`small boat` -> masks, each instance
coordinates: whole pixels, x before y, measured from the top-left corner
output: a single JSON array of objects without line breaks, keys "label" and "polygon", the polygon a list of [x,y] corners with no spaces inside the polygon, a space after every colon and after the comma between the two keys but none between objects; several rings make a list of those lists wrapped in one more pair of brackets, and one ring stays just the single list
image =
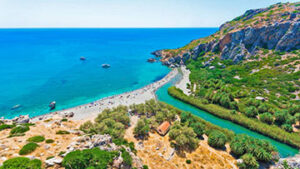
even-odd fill
[{"label": "small boat", "polygon": [[10,109],[13,110],[20,108],[21,106],[22,105],[18,104],[14,106]]},{"label": "small boat", "polygon": [[81,58],[80,56],[80,60],[84,61],[85,59],[86,61],[86,58],[82,56]]},{"label": "small boat", "polygon": [[149,58],[148,60],[147,58],[147,62],[152,63],[157,61],[153,58]]},{"label": "small boat", "polygon": [[105,68],[109,68],[111,66],[108,64],[102,64],[102,67]]},{"label": "small boat", "polygon": [[56,105],[56,101],[52,101],[49,105],[50,109],[51,110],[55,109]]}]

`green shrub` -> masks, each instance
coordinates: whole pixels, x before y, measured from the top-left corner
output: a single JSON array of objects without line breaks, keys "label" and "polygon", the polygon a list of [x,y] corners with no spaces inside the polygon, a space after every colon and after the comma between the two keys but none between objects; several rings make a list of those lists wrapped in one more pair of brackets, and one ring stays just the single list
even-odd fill
[{"label": "green shrub", "polygon": [[250,154],[252,154],[257,160],[266,162],[270,162],[272,159],[272,153],[277,151],[275,147],[273,146],[268,142],[264,140],[260,140],[246,135],[244,134],[237,134],[232,140],[230,143],[231,152],[239,157],[247,153]]},{"label": "green shrub", "polygon": [[258,114],[258,110],[253,106],[249,106],[251,107],[247,107],[245,111],[245,115],[248,117],[254,117]]},{"label": "green shrub", "polygon": [[216,130],[213,131],[209,134],[208,143],[210,146],[217,148],[222,148],[224,147],[227,140],[226,136],[221,132]]},{"label": "green shrub", "polygon": [[128,152],[123,148],[121,150],[122,154],[123,155],[121,155],[123,159],[123,163],[125,163],[125,165],[130,166],[132,165],[132,158]]},{"label": "green shrub", "polygon": [[143,165],[143,169],[148,169],[150,168],[146,165]]},{"label": "green shrub", "polygon": [[45,142],[49,144],[49,143],[53,143],[55,141],[52,139],[46,139],[46,141]]},{"label": "green shrub", "polygon": [[42,163],[41,161],[37,159],[31,160],[29,158],[23,157],[17,157],[4,161],[3,166],[0,167],[0,169],[41,169]]},{"label": "green shrub", "polygon": [[58,155],[59,156],[61,156],[67,152],[63,151],[60,151]]},{"label": "green shrub", "polygon": [[50,156],[45,159],[48,160],[54,158],[54,156]]},{"label": "green shrub", "polygon": [[39,145],[35,143],[29,143],[24,146],[23,147],[19,152],[20,155],[25,155],[29,154],[35,150]]},{"label": "green shrub", "polygon": [[259,167],[259,165],[255,158],[254,159],[253,155],[249,154],[246,154],[242,156],[241,159],[243,159],[243,163],[242,164],[241,163],[239,167],[242,169],[258,169]]},{"label": "green shrub", "polygon": [[60,121],[65,122],[69,121],[67,120],[69,119],[64,118]]},{"label": "green shrub", "polygon": [[106,169],[108,165],[112,163],[114,158],[118,156],[120,154],[117,152],[110,152],[101,150],[98,148],[95,148],[91,149],[87,149],[82,151],[78,150],[68,153],[64,158],[62,164],[62,166],[66,168],[67,169],[74,169],[93,168]]},{"label": "green shrub", "polygon": [[272,124],[274,122],[274,118],[273,117],[270,113],[267,112],[259,115],[259,119],[263,122],[268,124]]},{"label": "green shrub", "polygon": [[191,160],[186,160],[187,165],[188,164],[191,164]]},{"label": "green shrub", "polygon": [[67,134],[70,134],[70,132],[64,130],[60,130],[55,133],[61,135]]},{"label": "green shrub", "polygon": [[1,124],[0,127],[0,131],[7,129],[9,129],[15,127],[15,125]]},{"label": "green shrub", "polygon": [[45,140],[44,136],[34,136],[27,139],[28,142],[36,142],[34,143],[43,142]]},{"label": "green shrub", "polygon": [[12,135],[22,134],[30,130],[29,126],[25,125],[19,125],[11,129],[10,134],[10,135],[14,136]]}]

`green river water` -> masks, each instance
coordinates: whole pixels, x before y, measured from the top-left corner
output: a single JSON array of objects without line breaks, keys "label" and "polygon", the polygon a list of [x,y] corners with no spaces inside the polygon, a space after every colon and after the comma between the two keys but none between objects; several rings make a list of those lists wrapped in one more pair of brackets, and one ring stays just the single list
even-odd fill
[{"label": "green river water", "polygon": [[238,134],[246,134],[253,137],[267,140],[278,149],[279,152],[281,157],[285,157],[292,156],[298,153],[300,151],[297,149],[292,147],[274,140],[270,138],[253,131],[250,130],[237,124],[231,122],[227,120],[222,119],[209,113],[199,109],[195,107],[178,100],[170,96],[167,91],[169,87],[173,86],[181,77],[180,73],[168,83],[155,92],[156,93],[158,100],[165,102],[178,108],[182,110],[190,112],[195,115],[200,117],[205,120],[210,122],[223,128],[226,128],[233,131]]}]

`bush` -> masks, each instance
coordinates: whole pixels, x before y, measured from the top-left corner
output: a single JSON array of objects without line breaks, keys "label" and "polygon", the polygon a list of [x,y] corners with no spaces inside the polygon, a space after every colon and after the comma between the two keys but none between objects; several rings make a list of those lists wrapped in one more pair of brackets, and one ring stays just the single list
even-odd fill
[{"label": "bush", "polygon": [[46,139],[46,141],[45,142],[49,144],[49,143],[53,143],[55,141],[52,139]]},{"label": "bush", "polygon": [[63,122],[67,122],[69,120],[65,118],[64,118],[60,121]]},{"label": "bush", "polygon": [[253,155],[249,154],[246,154],[242,156],[241,159],[243,159],[243,163],[242,164],[241,163],[239,167],[242,169],[258,169],[259,167],[259,165],[255,158],[254,159]]},{"label": "bush", "polygon": [[274,122],[274,118],[273,117],[270,113],[266,112],[267,113],[260,114],[259,117],[261,121],[268,124],[272,124]]},{"label": "bush", "polygon": [[237,134],[233,139],[230,144],[231,152],[239,157],[247,153],[253,155],[257,160],[266,162],[270,162],[272,159],[272,153],[277,151],[269,142],[262,140],[256,139],[252,137],[248,136],[244,134]]},{"label": "bush", "polygon": [[123,159],[123,163],[125,163],[125,165],[130,166],[132,165],[132,158],[128,152],[123,148],[121,150],[122,154],[123,155],[121,155]]},{"label": "bush", "polygon": [[114,158],[118,156],[120,154],[117,152],[110,152],[102,150],[98,148],[94,148],[92,149],[86,149],[82,151],[78,150],[68,153],[64,158],[62,163],[63,164],[61,165],[67,169],[76,169],[89,168],[93,168],[106,169],[108,165],[112,163]]},{"label": "bush", "polygon": [[108,134],[112,136],[114,138],[123,138],[124,134],[125,134],[125,130],[128,126],[130,124],[130,120],[128,116],[128,108],[125,106],[119,106],[113,109],[106,109],[102,111],[95,120],[95,124],[89,121],[80,126],[80,130],[84,131],[85,133],[92,134]]},{"label": "bush", "polygon": [[45,159],[48,160],[54,158],[54,156],[50,156]]},{"label": "bush", "polygon": [[39,145],[35,143],[29,143],[24,146],[23,147],[19,152],[20,155],[25,155],[29,154],[35,150]]},{"label": "bush", "polygon": [[25,125],[19,125],[15,127],[10,131],[10,135],[12,135],[21,134],[26,132],[30,130],[29,126]]},{"label": "bush", "polygon": [[148,169],[150,168],[146,165],[143,165],[143,169]]},{"label": "bush", "polygon": [[253,106],[249,106],[251,107],[247,107],[245,111],[245,115],[248,117],[254,117],[258,114],[258,110]]},{"label": "bush", "polygon": [[55,133],[61,135],[67,134],[70,134],[70,132],[64,130],[60,130]]},{"label": "bush", "polygon": [[34,136],[27,139],[28,142],[32,142],[39,143],[37,142],[42,142],[46,139],[42,136]]},{"label": "bush", "polygon": [[135,128],[134,127],[134,132],[133,132],[136,137],[144,137],[148,136],[148,134],[150,130],[150,129],[147,119],[139,119]]},{"label": "bush", "polygon": [[15,127],[15,125],[1,124],[0,127],[0,131],[7,129],[9,129]]},{"label": "bush", "polygon": [[186,160],[187,165],[188,164],[191,164],[191,160]]},{"label": "bush", "polygon": [[218,148],[222,148],[224,147],[227,140],[226,136],[221,132],[216,130],[212,131],[209,135],[208,144],[213,147]]},{"label": "bush", "polygon": [[204,133],[205,128],[204,124],[197,122],[193,123],[190,125],[191,129],[192,127],[194,131],[197,135],[197,137],[202,137],[202,136]]},{"label": "bush", "polygon": [[198,141],[196,137],[197,135],[193,130],[191,127],[181,125],[179,122],[175,122],[171,128],[169,134],[170,139],[175,141],[177,148],[181,150],[193,150],[197,148],[198,146]]},{"label": "bush", "polygon": [[29,158],[23,157],[17,157],[4,161],[3,166],[0,167],[0,169],[41,169],[42,162],[41,161],[37,159],[31,160]]}]

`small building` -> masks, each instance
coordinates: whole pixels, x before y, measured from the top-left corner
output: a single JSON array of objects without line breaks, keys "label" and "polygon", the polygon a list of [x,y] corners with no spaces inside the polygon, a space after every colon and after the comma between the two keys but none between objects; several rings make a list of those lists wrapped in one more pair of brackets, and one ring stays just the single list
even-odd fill
[{"label": "small building", "polygon": [[163,136],[166,135],[169,130],[171,125],[170,124],[168,121],[164,121],[157,129],[157,132],[161,135]]}]

